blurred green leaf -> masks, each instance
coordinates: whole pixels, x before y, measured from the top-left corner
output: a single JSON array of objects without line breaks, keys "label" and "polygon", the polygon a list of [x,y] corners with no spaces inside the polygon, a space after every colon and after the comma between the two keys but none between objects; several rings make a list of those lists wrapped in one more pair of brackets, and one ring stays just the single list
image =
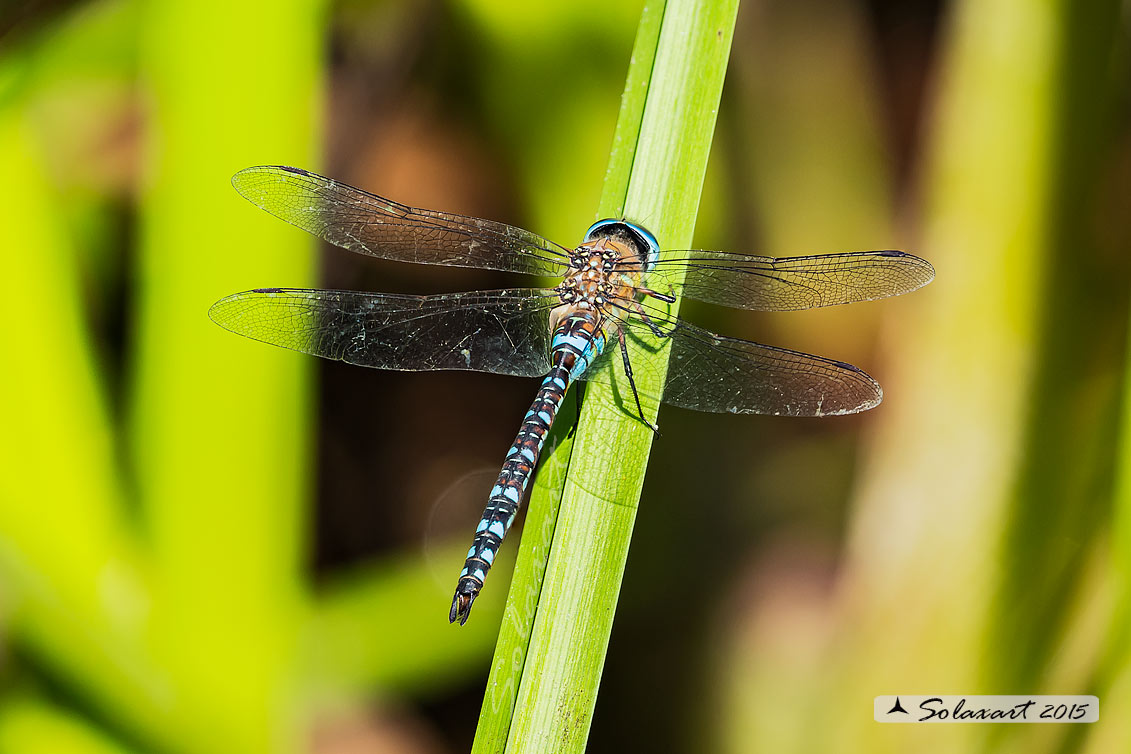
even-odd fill
[{"label": "blurred green leaf", "polygon": [[[436,547],[434,553],[424,560],[400,555],[393,561],[336,574],[321,591],[307,631],[314,680],[333,696],[345,688],[358,693],[376,687],[386,693],[420,694],[451,685],[452,681],[482,670],[482,661],[498,633],[503,601],[502,589],[486,590],[475,603],[476,617],[459,631],[453,631],[441,606],[450,600],[451,583],[447,578],[439,579],[430,564],[460,562],[467,549],[462,535],[459,540]],[[505,549],[492,570],[492,578],[504,581],[512,563]]]},{"label": "blurred green leaf", "polygon": [[6,197],[5,206],[18,221],[0,223],[0,247],[18,251],[5,255],[6,273],[19,282],[0,301],[0,315],[8,323],[23,323],[34,315],[34,326],[7,327],[5,347],[14,358],[0,373],[0,411],[5,419],[0,445],[0,564],[16,610],[16,633],[57,671],[98,700],[100,706],[121,715],[127,725],[155,735],[167,719],[161,702],[167,688],[139,654],[149,601],[139,558],[124,516],[124,500],[105,388],[83,316],[74,253],[64,235],[31,126],[23,108],[11,107],[0,112],[0,162],[6,166],[6,180],[21,188]]},{"label": "blurred green leaf", "polygon": [[[1087,662],[1069,666],[1061,652],[1087,652],[1100,636],[1103,609],[1090,605],[1104,587],[1096,579],[1089,540],[1100,533],[1104,413],[1110,411],[1111,385],[1089,365],[1110,337],[1076,297],[1100,297],[1125,312],[1124,293],[1109,298],[1088,279],[1097,262],[1080,227],[1061,213],[1084,214],[1078,203],[1097,179],[1081,162],[1080,139],[1093,142],[1105,127],[1081,122],[1104,108],[1105,87],[1062,88],[1077,76],[1094,84],[1109,64],[1116,4],[983,0],[955,4],[941,61],[923,187],[923,236],[913,249],[936,265],[938,278],[927,290],[883,306],[895,317],[886,326],[885,404],[869,416],[872,437],[855,506],[843,578],[834,593],[801,579],[764,599],[787,601],[783,615],[758,620],[768,604],[754,603],[753,624],[735,630],[738,664],[727,656],[734,686],[729,751],[744,751],[756,734],[772,749],[1067,751],[1076,749],[1066,736],[1091,734],[1036,726],[957,726],[925,739],[910,726],[880,726],[835,701],[873,696],[883,689],[953,689],[976,693],[1087,693]],[[1080,108],[1066,106],[1077,97],[1101,100]]]},{"label": "blurred green leaf", "polygon": [[62,711],[34,698],[8,699],[0,709],[0,754],[126,754],[134,750],[115,741],[104,732],[91,727],[68,712]]}]

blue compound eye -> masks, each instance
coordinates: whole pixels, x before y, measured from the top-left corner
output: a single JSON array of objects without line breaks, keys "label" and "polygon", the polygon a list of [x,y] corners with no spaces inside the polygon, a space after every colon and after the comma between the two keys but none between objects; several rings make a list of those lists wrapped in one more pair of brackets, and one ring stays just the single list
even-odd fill
[{"label": "blue compound eye", "polygon": [[658,259],[660,249],[656,237],[649,231],[641,226],[626,220],[608,219],[602,219],[593,224],[586,233],[584,241],[588,242],[600,237],[622,234],[626,234],[632,237],[639,245],[645,249],[645,257],[649,266]]},{"label": "blue compound eye", "polygon": [[609,226],[618,225],[624,225],[621,221],[610,219],[601,219],[590,226],[584,237],[584,242],[588,242],[600,236],[608,235]]}]

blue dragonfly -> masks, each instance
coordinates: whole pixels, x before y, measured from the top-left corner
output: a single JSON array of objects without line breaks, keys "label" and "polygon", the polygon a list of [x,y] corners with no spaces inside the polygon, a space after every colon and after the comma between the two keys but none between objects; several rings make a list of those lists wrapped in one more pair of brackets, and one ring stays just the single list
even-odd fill
[{"label": "blue dragonfly", "polygon": [[927,261],[901,251],[885,250],[780,258],[701,250],[662,252],[654,234],[627,219],[605,219],[592,225],[577,248],[564,247],[531,232],[494,221],[410,207],[301,169],[279,165],[247,168],[233,176],[233,185],[244,198],[279,218],[347,250],[388,260],[495,270],[556,278],[553,288],[518,288],[421,296],[335,290],[263,288],[230,295],[214,304],[208,313],[217,324],[235,333],[304,353],[367,367],[398,370],[472,370],[543,379],[507,455],[469,549],[450,609],[449,621],[464,624],[522,501],[550,427],[569,387],[576,382],[615,383],[618,371],[625,375],[632,401],[622,400],[626,412],[648,425],[627,344],[630,340],[669,355],[666,379],[652,375],[640,385],[663,385],[657,393],[642,393],[653,401],[700,411],[798,416],[844,415],[870,409],[882,401],[881,386],[861,369],[840,361],[714,334],[669,314],[677,295],[727,307],[766,311],[788,311],[877,299],[913,291],[933,280],[934,270]]}]

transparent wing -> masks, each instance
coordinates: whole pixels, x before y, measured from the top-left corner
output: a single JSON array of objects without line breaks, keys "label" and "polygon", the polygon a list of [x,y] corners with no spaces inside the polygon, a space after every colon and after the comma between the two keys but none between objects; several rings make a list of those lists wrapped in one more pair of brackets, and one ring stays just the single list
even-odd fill
[{"label": "transparent wing", "polygon": [[[927,261],[902,251],[886,250],[780,258],[763,257],[712,251],[666,252],[647,276],[647,286],[662,293],[674,293],[705,302],[746,309],[766,311],[789,311],[871,300],[908,293],[929,283],[934,277],[934,268]],[[685,279],[680,285],[674,281],[685,272]]]},{"label": "transparent wing", "polygon": [[[661,396],[649,395],[670,405],[707,412],[796,416],[820,416],[854,413],[875,407],[882,401],[882,390],[879,384],[863,371],[849,364],[831,359],[714,334],[678,319],[653,321],[666,335],[659,338],[642,320],[621,321],[627,338],[648,350],[668,353],[669,368]],[[610,383],[623,369],[623,359],[613,333],[608,346],[584,376],[588,381]],[[650,370],[658,368],[638,357],[632,364],[638,388],[649,382],[659,384]],[[622,404],[633,414],[633,400],[620,379]]]},{"label": "transparent wing", "polygon": [[262,166],[244,169],[231,178],[233,185],[244,198],[275,216],[331,243],[354,252],[396,261],[489,269],[549,276],[560,275],[568,263],[567,250],[536,234],[498,222],[436,211],[413,208],[301,169],[283,166]]},{"label": "transparent wing", "polygon": [[421,296],[306,289],[258,289],[222,298],[209,309],[210,318],[225,329],[260,341],[309,354],[374,368],[411,371],[451,369],[471,370],[522,376],[542,376],[550,369],[550,310],[561,301],[550,291],[542,289],[516,289]]}]

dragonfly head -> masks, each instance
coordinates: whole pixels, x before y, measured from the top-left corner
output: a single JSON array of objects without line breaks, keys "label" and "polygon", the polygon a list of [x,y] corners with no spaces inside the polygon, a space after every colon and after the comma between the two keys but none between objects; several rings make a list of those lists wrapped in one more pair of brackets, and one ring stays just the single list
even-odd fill
[{"label": "dragonfly head", "polygon": [[645,261],[644,267],[647,272],[658,258],[660,250],[656,237],[649,231],[641,226],[626,220],[604,219],[596,222],[588,230],[583,241],[589,242],[603,238],[608,238],[632,245]]}]

